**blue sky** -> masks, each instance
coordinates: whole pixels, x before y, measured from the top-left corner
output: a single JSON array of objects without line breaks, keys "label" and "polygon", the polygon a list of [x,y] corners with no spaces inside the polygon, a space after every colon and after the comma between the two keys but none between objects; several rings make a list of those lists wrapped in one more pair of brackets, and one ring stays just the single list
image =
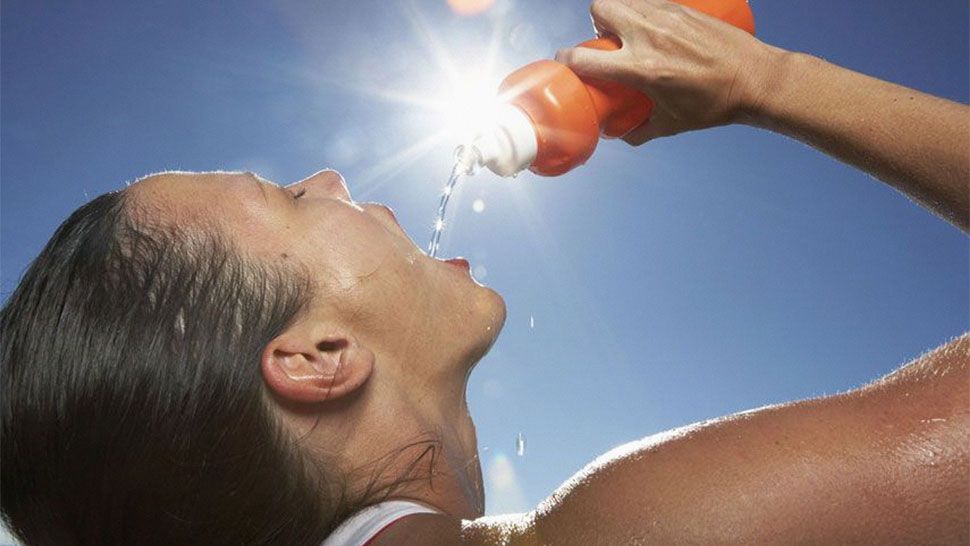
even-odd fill
[{"label": "blue sky", "polygon": [[[752,407],[842,391],[865,383],[968,328],[968,242],[961,233],[870,178],[791,140],[747,127],[729,127],[662,140],[636,149],[606,141],[585,167],[551,180],[528,174],[507,181],[486,173],[460,183],[440,253],[469,257],[482,281],[503,293],[509,308],[506,330],[470,379],[469,400],[478,429],[492,513],[531,507],[583,465],[612,447],[668,428]],[[57,225],[87,199],[157,170],[249,169],[277,182],[295,181],[325,166],[340,169],[357,198],[390,203],[408,232],[424,247],[456,142],[426,138],[441,131],[443,119],[424,105],[448,90],[445,65],[473,72],[492,54],[495,69],[483,79],[495,85],[508,70],[591,36],[586,1],[500,1],[485,15],[469,18],[452,15],[443,1],[410,3],[359,0],[326,2],[114,2],[84,3],[13,1],[3,3],[0,195],[2,239],[0,285],[4,299]],[[787,49],[809,52],[858,71],[967,103],[969,4],[964,0],[885,0],[773,2],[752,0],[761,39]],[[528,440],[524,457],[514,455],[514,436],[521,430]],[[480,213],[471,208],[476,198],[486,205]]]}]

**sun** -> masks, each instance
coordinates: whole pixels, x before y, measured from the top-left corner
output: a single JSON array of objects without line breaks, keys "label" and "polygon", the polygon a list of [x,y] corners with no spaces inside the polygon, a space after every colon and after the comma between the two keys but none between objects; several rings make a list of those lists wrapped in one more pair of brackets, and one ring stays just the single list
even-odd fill
[{"label": "sun", "polygon": [[497,97],[495,75],[488,72],[487,67],[479,66],[451,74],[447,78],[449,84],[433,101],[443,130],[455,139],[456,144],[469,141],[477,133],[483,130],[494,121],[497,110],[500,103]]},{"label": "sun", "polygon": [[[358,186],[365,186],[365,192],[375,190],[389,174],[406,168],[426,155],[442,148],[453,150],[472,141],[477,134],[487,129],[494,120],[501,104],[497,88],[503,77],[515,67],[500,56],[504,41],[508,36],[509,23],[505,20],[507,12],[490,10],[487,17],[476,19],[475,25],[486,25],[487,39],[472,40],[466,32],[442,32],[441,27],[428,21],[415,4],[401,6],[423,58],[431,61],[429,70],[407,71],[406,79],[377,87],[349,85],[351,89],[379,100],[399,105],[409,118],[418,122],[411,129],[414,136],[403,149],[390,151],[357,176]],[[493,4],[493,0],[485,2],[460,2],[456,4],[487,4],[486,8]]]}]

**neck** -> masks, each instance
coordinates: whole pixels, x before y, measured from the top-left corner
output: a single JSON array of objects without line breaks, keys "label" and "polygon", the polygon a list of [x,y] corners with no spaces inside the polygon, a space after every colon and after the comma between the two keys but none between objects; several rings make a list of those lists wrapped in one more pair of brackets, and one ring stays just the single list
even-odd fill
[{"label": "neck", "polygon": [[[444,363],[437,367],[398,362],[378,354],[375,370],[359,400],[342,411],[323,415],[314,433],[320,446],[332,445],[332,438],[347,438],[352,442],[340,447],[341,463],[355,491],[366,491],[370,486],[379,497],[388,492],[388,498],[405,498],[420,501],[455,517],[473,519],[483,515],[484,496],[475,429],[466,404],[465,387],[472,364]],[[436,374],[418,379],[413,373],[416,369],[455,372],[461,375]]]},{"label": "neck", "polygon": [[[409,390],[408,396],[402,397],[397,415],[410,417],[394,423],[396,427],[406,422],[410,425],[406,428],[413,436],[428,440],[423,449],[434,449],[419,465],[430,479],[416,480],[407,488],[393,495],[418,500],[431,505],[448,514],[463,518],[476,518],[482,515],[484,510],[484,496],[475,427],[467,407],[465,395],[466,374],[461,377],[460,387],[456,388],[455,383],[441,385],[437,388]],[[414,457],[402,457],[401,463],[410,464],[414,462]]]}]

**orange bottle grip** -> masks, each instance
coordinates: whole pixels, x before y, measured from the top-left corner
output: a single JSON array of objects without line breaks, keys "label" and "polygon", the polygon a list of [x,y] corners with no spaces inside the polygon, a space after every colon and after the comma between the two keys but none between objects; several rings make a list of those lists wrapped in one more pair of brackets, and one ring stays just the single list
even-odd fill
[{"label": "orange bottle grip", "polygon": [[585,162],[595,150],[599,137],[599,126],[597,114],[590,100],[586,85],[576,74],[562,64],[549,60],[539,60],[519,69],[508,76],[499,86],[500,96],[519,108],[529,117],[535,129],[537,141],[537,155],[529,169],[541,175],[552,176],[562,174]]}]

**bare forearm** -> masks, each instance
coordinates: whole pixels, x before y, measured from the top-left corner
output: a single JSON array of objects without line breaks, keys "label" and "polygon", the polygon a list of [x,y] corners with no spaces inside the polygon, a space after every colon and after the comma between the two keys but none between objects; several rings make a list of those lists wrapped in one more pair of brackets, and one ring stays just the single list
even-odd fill
[{"label": "bare forearm", "polygon": [[967,106],[853,72],[808,55],[777,51],[770,69],[765,72],[764,90],[745,118],[751,123],[795,138],[869,173],[894,187],[965,231],[970,230],[970,110]]}]

